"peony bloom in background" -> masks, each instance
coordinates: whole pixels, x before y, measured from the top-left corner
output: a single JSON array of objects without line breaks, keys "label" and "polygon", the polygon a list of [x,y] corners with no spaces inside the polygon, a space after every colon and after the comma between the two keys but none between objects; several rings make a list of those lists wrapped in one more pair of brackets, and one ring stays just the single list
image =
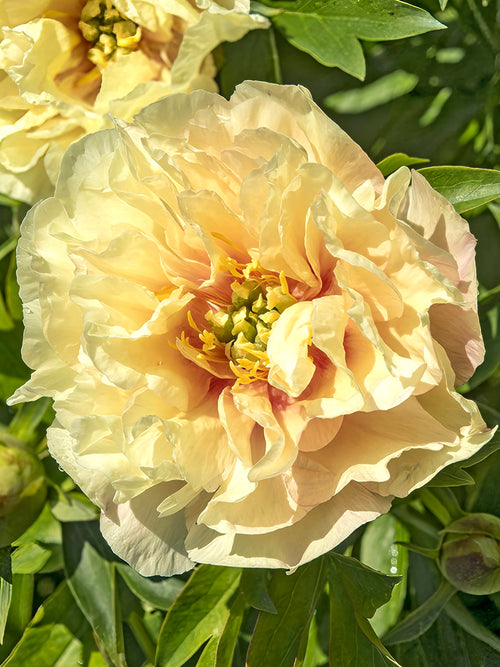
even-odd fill
[{"label": "peony bloom in background", "polygon": [[221,41],[237,41],[250,29],[267,27],[267,20],[261,16],[249,14],[250,0],[27,0],[0,0],[0,94],[3,103],[0,118],[0,191],[21,200],[31,203],[52,193],[63,152],[73,142],[87,133],[113,125],[108,114],[129,120],[142,107],[168,94],[200,88],[215,90],[215,71],[210,53]]},{"label": "peony bloom in background", "polygon": [[482,361],[483,349],[476,312],[475,241],[462,217],[418,173],[402,168],[385,180],[364,152],[315,105],[304,88],[248,82],[239,86],[230,101],[205,91],[167,97],[140,112],[133,123],[92,135],[73,145],[65,156],[54,197],[37,204],[23,223],[18,262],[26,329],[22,356],[35,371],[31,380],[14,394],[13,403],[52,395],[58,417],[48,433],[49,448],[60,464],[102,509],[102,531],[114,551],[146,575],[179,573],[197,562],[253,567],[296,567],[330,550],[362,524],[389,510],[391,500],[425,484],[444,466],[470,456],[491,437],[475,405],[454,391]]}]

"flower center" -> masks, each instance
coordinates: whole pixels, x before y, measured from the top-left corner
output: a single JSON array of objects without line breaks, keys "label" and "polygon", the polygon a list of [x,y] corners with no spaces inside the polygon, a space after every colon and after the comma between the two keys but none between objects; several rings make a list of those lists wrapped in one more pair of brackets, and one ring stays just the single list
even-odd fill
[{"label": "flower center", "polygon": [[210,361],[217,348],[222,348],[232,370],[238,379],[238,383],[247,384],[256,380],[268,378],[269,360],[267,353],[267,344],[273,327],[283,311],[297,301],[290,293],[284,274],[259,276],[259,280],[251,276],[252,269],[248,269],[249,264],[245,269],[244,274],[231,284],[231,305],[224,309],[207,311],[205,317],[211,329],[199,332],[199,337],[203,344],[203,352]]},{"label": "flower center", "polygon": [[79,28],[85,40],[93,44],[88,53],[88,59],[103,70],[110,60],[118,54],[130,53],[138,48],[141,37],[141,27],[122,15],[114,6],[110,0],[88,0],[82,9]]}]

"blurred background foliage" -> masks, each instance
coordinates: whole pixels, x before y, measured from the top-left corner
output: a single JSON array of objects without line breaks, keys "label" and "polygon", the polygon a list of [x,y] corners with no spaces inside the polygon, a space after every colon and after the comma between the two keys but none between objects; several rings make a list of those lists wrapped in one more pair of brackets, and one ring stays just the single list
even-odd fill
[{"label": "blurred background foliage", "polygon": [[[392,512],[361,528],[332,552],[287,576],[284,572],[203,566],[188,574],[167,579],[142,577],[113,555],[98,532],[98,511],[48,455],[44,433],[54,416],[49,399],[8,409],[4,400],[30,375],[21,358],[22,312],[15,277],[15,246],[26,205],[0,196],[0,592],[0,663],[6,667],[145,666],[176,667],[303,667],[372,665],[493,667],[500,664],[500,512],[498,435],[472,459],[444,470],[426,487],[395,503]],[[254,31],[238,42],[222,44],[215,53],[221,93],[229,98],[239,81],[254,79],[305,85],[322,108],[351,135],[382,168],[391,171],[397,163],[415,164],[415,168],[445,165],[500,169],[500,0],[424,0],[407,5],[386,0],[351,2],[347,0],[266,0],[251,6],[271,19],[270,29]],[[489,426],[499,423],[500,412],[500,203],[500,176],[495,172],[481,172],[482,183],[491,181],[479,207],[470,186],[464,214],[478,240],[477,253],[481,319],[487,351],[486,360],[461,392],[477,401]],[[458,532],[460,550],[442,530],[473,513],[473,525]],[[344,34],[336,28],[341,13],[351,19]],[[384,160],[403,150],[407,155]],[[455,179],[449,190],[461,186]]]}]

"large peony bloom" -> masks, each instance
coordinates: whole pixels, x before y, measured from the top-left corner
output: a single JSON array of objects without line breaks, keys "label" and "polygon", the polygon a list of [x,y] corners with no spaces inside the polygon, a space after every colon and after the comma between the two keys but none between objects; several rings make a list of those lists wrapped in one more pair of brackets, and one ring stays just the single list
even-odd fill
[{"label": "large peony bloom", "polygon": [[405,496],[431,479],[442,467],[472,455],[490,436],[475,404],[456,393],[453,386],[469,377],[484,355],[475,307],[474,240],[464,219],[418,174],[402,168],[385,180],[363,151],[315,105],[304,88],[246,82],[229,101],[204,91],[172,96],[145,108],[131,124],[83,138],[67,152],[54,196],[35,207],[23,224],[18,257],[26,330],[22,355],[35,372],[11,402],[53,396],[57,417],[47,436],[52,455],[102,509],[102,531],[114,551],[146,575],[179,573],[197,562],[239,566],[296,567],[331,549],[362,524],[387,511],[394,496]]},{"label": "large peony bloom", "polygon": [[168,94],[200,88],[215,90],[213,78],[215,71],[210,53],[221,41],[237,41],[250,29],[267,27],[267,19],[258,15],[249,15],[250,0],[0,0],[0,96],[3,102],[0,117],[0,191],[30,203],[52,193],[63,152],[73,142],[87,133],[113,125],[109,114],[128,120],[142,107]]}]

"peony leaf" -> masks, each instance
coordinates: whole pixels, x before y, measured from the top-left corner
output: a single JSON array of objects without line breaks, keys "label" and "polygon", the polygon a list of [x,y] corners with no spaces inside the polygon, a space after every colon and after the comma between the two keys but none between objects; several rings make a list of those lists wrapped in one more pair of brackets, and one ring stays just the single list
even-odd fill
[{"label": "peony leaf", "polygon": [[273,23],[285,36],[293,46],[308,53],[321,63],[331,67],[337,67],[362,80],[365,75],[365,62],[362,48],[358,39],[374,41],[399,39],[446,27],[424,10],[405,3],[391,0],[359,0],[355,4],[350,0],[304,0],[273,2],[268,1],[263,4],[271,6],[274,10],[281,9],[281,13],[272,16]]},{"label": "peony leaf", "polygon": [[438,590],[421,605],[407,616],[384,636],[384,643],[389,644],[394,644],[414,640],[428,630],[435,621],[447,603],[456,592],[456,588],[443,579]]},{"label": "peony leaf", "polygon": [[362,537],[360,553],[360,560],[366,565],[385,574],[397,574],[402,576],[402,580],[394,587],[391,598],[388,602],[377,609],[371,620],[371,624],[379,637],[395,624],[402,610],[406,594],[406,576],[408,565],[408,550],[399,543],[409,540],[409,534],[405,526],[395,518],[393,514],[388,513],[379,517],[374,521],[367,525]]},{"label": "peony leaf", "polygon": [[489,169],[483,169],[459,166],[442,166],[440,167],[426,167],[419,170],[432,186],[452,203],[458,213],[463,213],[488,203],[500,197],[500,171]]},{"label": "peony leaf", "polygon": [[3,643],[5,630],[12,597],[12,584],[3,578],[0,578],[0,644]]},{"label": "peony leaf", "polygon": [[22,637],[6,661],[2,663],[3,667],[25,667],[30,664],[39,667],[73,667],[77,665],[97,667],[105,667],[106,663],[96,650],[92,638],[91,630],[82,613],[76,604],[67,586],[64,582],[50,597],[45,600],[31,621]]},{"label": "peony leaf", "polygon": [[381,173],[386,177],[398,169],[402,166],[409,166],[421,163],[429,162],[429,160],[425,158],[410,157],[404,153],[395,153],[385,158],[376,164]]},{"label": "peony leaf", "polygon": [[[216,641],[216,645],[213,664],[217,667],[231,667],[233,663],[233,658],[246,606],[244,596],[240,593],[232,602],[224,628],[219,638],[215,637]],[[201,667],[200,662],[196,667]]]},{"label": "peony leaf", "polygon": [[[407,94],[415,88],[418,82],[418,76],[403,70],[396,70],[358,88],[340,91],[327,96],[323,102],[324,106],[338,113],[349,114],[357,114],[382,105]],[[419,162],[428,160],[416,160]]]},{"label": "peony leaf", "polygon": [[262,569],[247,569],[243,571],[240,586],[248,604],[258,610],[267,612],[273,614],[277,613],[275,606],[268,593],[267,588],[267,582],[266,571]]},{"label": "peony leaf", "polygon": [[[30,377],[30,372],[28,368],[21,359],[20,350],[22,341],[23,327],[21,323],[18,322],[13,324],[13,328],[9,330],[3,330],[0,322],[0,357],[2,360],[0,372],[0,400],[4,401],[24,382]],[[0,320],[2,316],[1,309],[2,303],[0,300]]]},{"label": "peony leaf", "polygon": [[479,623],[458,598],[455,598],[450,600],[446,606],[445,611],[452,620],[460,626],[469,634],[492,648],[500,655],[500,638],[487,629],[483,624]]},{"label": "peony leaf", "polygon": [[250,645],[247,658],[247,667],[261,667],[266,664],[275,667],[293,667],[303,633],[308,633],[309,625],[318,598],[323,588],[325,579],[324,558],[319,558],[299,568],[292,576],[280,570],[273,575],[270,586],[270,594],[278,614],[260,613]]},{"label": "peony leaf", "polygon": [[69,522],[62,524],[64,559],[68,585],[78,605],[92,627],[98,641],[116,667],[126,667],[124,652],[122,629],[116,590],[114,562],[110,562],[114,557],[100,535],[97,522]]},{"label": "peony leaf", "polygon": [[228,616],[227,601],[237,587],[242,571],[236,568],[227,568],[208,565],[203,565],[195,571],[170,609],[161,628],[158,644],[155,664],[159,667],[181,667],[198,649],[205,641],[214,635],[220,635]]},{"label": "peony leaf", "polygon": [[183,588],[184,582],[174,577],[167,578],[155,577],[144,577],[129,566],[123,563],[118,563],[116,566],[119,573],[132,592],[138,597],[149,604],[158,609],[167,610],[172,604]]},{"label": "peony leaf", "polygon": [[[454,463],[440,471],[427,485],[431,487],[450,486],[457,486],[463,484],[470,484],[474,483],[473,478],[462,468],[468,468],[479,463],[500,449],[500,433],[497,431],[491,440],[487,444],[483,446],[472,456],[468,459]],[[461,478],[465,481],[460,481]]]},{"label": "peony leaf", "polygon": [[401,578],[382,574],[363,565],[355,559],[332,553],[328,556],[328,578],[330,586],[330,656],[331,664],[354,665],[372,665],[376,667],[394,666],[398,664],[381,643],[367,619],[373,615],[378,607],[390,600],[392,589]]},{"label": "peony leaf", "polygon": [[[220,91],[228,99],[234,91],[235,86],[243,80],[260,80],[281,83],[280,63],[275,41],[275,34],[273,28],[266,30],[257,30],[248,32],[242,39],[236,42],[226,42],[222,45],[223,63],[219,71]],[[254,57],[257,52],[259,57]]]},{"label": "peony leaf", "polygon": [[201,655],[197,663],[196,662],[196,667],[215,667],[216,663],[217,652],[217,648],[219,637],[215,634],[207,643],[203,650]]},{"label": "peony leaf", "polygon": [[25,544],[17,548],[12,554],[12,571],[16,574],[34,574],[42,570],[50,558],[52,554],[51,550],[36,543]]}]

